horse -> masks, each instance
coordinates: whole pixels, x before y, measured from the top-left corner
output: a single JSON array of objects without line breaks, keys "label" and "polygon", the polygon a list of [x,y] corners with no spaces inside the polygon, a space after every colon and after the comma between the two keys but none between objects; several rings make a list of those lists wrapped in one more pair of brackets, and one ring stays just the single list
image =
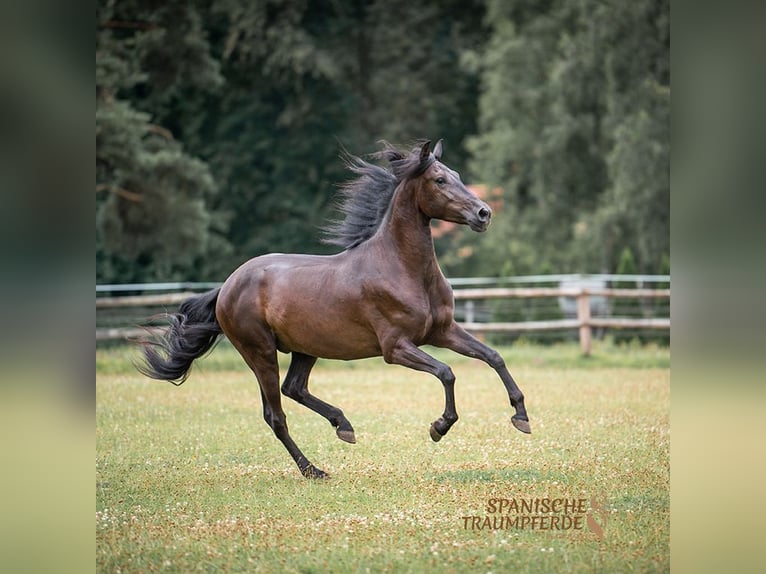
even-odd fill
[{"label": "horse", "polygon": [[169,325],[161,341],[144,341],[144,359],[138,370],[150,377],[179,384],[185,382],[193,361],[210,350],[221,334],[227,337],[255,375],[261,391],[264,418],[306,478],[325,478],[329,475],[310,462],[291,438],[281,401],[277,351],[292,355],[281,393],[326,418],[335,429],[338,438],[353,445],[356,441],[354,429],[342,410],[309,393],[308,378],[318,358],[349,360],[380,356],[387,362],[432,374],[442,382],[446,403],[442,415],[429,426],[430,439],[438,443],[458,420],[454,394],[455,376],[450,367],[420,349],[424,345],[446,348],[463,355],[479,359],[491,366],[499,375],[515,413],[510,421],[520,432],[531,433],[523,395],[498,352],[470,335],[455,322],[453,293],[438,264],[430,231],[430,220],[439,219],[469,226],[475,232],[485,232],[491,221],[492,210],[463,184],[458,173],[441,162],[443,143],[440,139],[431,151],[431,141],[422,142],[408,152],[386,143],[373,157],[389,164],[386,168],[345,153],[346,166],[358,177],[341,186],[341,219],[324,228],[327,242],[344,248],[335,255],[269,254],[252,258],[233,272],[219,288],[183,301],[176,313],[167,315]]}]

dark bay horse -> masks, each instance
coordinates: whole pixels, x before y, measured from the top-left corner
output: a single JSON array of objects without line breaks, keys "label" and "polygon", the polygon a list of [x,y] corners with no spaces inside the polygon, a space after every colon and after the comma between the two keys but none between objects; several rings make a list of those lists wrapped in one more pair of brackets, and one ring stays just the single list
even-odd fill
[{"label": "dark bay horse", "polygon": [[487,230],[492,210],[465,187],[457,173],[441,163],[442,141],[438,142],[431,153],[429,141],[407,153],[386,144],[376,157],[389,161],[387,169],[349,155],[348,166],[359,178],[343,186],[345,218],[328,228],[330,242],[346,248],[336,255],[271,254],[253,258],[238,268],[220,288],[184,301],[176,314],[169,315],[170,326],[162,341],[144,345],[146,363],[138,368],[149,377],[181,383],[186,379],[192,362],[211,348],[220,334],[225,334],[254,373],[261,389],[264,418],[306,477],[319,478],[327,476],[305,457],[289,434],[281,401],[277,351],[293,354],[281,392],[328,419],[341,440],[355,444],[354,429],[341,410],[309,393],[308,376],[318,357],[347,360],[381,356],[387,362],[430,373],[442,381],[446,403],[443,414],[430,425],[430,437],[438,442],[458,420],[454,394],[455,377],[450,367],[418,348],[427,344],[448,349],[487,362],[500,376],[515,412],[511,421],[520,432],[531,432],[523,396],[499,354],[463,330],[453,319],[453,292],[438,266],[430,230],[430,219],[439,219],[466,225],[478,233]]}]

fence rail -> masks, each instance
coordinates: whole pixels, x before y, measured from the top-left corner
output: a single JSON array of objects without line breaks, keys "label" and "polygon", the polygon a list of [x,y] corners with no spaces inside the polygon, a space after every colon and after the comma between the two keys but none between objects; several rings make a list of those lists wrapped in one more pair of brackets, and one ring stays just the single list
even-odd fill
[{"label": "fence rail", "polygon": [[486,288],[464,289],[454,290],[454,296],[456,300],[492,299],[505,298],[576,297],[583,296],[597,296],[617,298],[649,298],[670,297],[670,289],[635,289],[595,288],[533,287],[531,288]]},{"label": "fence rail", "polygon": [[183,291],[185,292],[154,295],[146,295],[115,297],[96,297],[96,309],[100,309],[124,307],[143,307],[167,305],[177,305],[197,293],[190,291]]},{"label": "fence rail", "polygon": [[[670,317],[595,317],[591,314],[592,298],[623,299],[670,299],[670,289],[647,288],[581,287],[564,286],[552,287],[476,287],[458,288],[462,281],[453,281],[455,302],[463,302],[464,318],[460,323],[467,331],[477,334],[494,333],[523,333],[547,331],[578,330],[582,353],[589,356],[592,346],[593,330],[598,328],[615,329],[670,330]],[[476,302],[503,299],[534,299],[538,298],[567,298],[576,300],[576,318],[508,322],[494,321],[485,322],[476,320],[475,307]],[[181,292],[158,294],[118,296],[97,296],[96,309],[103,311],[113,309],[134,307],[145,308],[165,306],[176,306],[196,292],[188,290],[203,284],[167,284],[163,285],[164,289],[181,288]],[[148,331],[161,332],[162,328],[154,327],[140,328],[110,327],[96,329],[96,340],[100,341],[140,337]],[[641,284],[648,282],[669,283],[669,276],[631,276],[634,282]],[[96,292],[115,292],[138,291],[146,285],[136,286],[104,286]],[[542,276],[536,280],[543,282],[551,282],[563,278],[570,282],[578,276]],[[624,276],[608,276],[608,280],[624,282],[629,280]],[[489,281],[473,280],[475,284],[489,283]],[[204,288],[210,288],[216,284],[204,284]],[[495,280],[495,284],[512,282]]]},{"label": "fence rail", "polygon": [[466,320],[462,324],[463,328],[472,333],[502,332],[523,333],[528,332],[578,329],[582,353],[587,356],[591,353],[593,328],[630,329],[647,329],[670,330],[670,318],[591,317],[591,297],[643,299],[670,298],[670,289],[640,289],[548,287],[532,287],[530,288],[486,288],[460,289],[454,291],[455,300],[465,300],[471,303],[477,300],[523,298],[564,297],[577,299],[577,318],[545,321],[501,322],[477,322],[472,320],[471,305],[467,306]]}]

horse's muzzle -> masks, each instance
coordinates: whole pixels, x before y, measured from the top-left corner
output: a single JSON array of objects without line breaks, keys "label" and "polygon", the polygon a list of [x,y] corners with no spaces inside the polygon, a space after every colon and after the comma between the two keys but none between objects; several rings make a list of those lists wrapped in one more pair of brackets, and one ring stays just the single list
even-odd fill
[{"label": "horse's muzzle", "polygon": [[469,225],[472,230],[478,232],[485,232],[490,223],[492,213],[490,208],[485,204],[483,204],[475,211],[472,218],[469,222]]}]

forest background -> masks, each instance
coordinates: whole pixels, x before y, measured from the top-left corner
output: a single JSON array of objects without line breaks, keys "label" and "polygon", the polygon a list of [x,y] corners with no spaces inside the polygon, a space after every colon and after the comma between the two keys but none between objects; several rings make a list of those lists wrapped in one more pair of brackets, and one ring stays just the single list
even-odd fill
[{"label": "forest background", "polygon": [[98,283],[190,280],[221,281],[245,259],[268,252],[332,253],[333,249],[321,243],[320,227],[333,216],[338,184],[350,177],[339,157],[343,148],[359,156],[373,153],[382,138],[403,145],[418,139],[445,139],[444,162],[460,172],[467,185],[483,186],[498,210],[488,234],[459,230],[437,237],[436,246],[446,276],[492,276],[576,272],[669,273],[669,145],[670,141],[669,0],[616,1],[406,0],[202,0],[196,1],[98,0],[96,18],[96,279]]}]

